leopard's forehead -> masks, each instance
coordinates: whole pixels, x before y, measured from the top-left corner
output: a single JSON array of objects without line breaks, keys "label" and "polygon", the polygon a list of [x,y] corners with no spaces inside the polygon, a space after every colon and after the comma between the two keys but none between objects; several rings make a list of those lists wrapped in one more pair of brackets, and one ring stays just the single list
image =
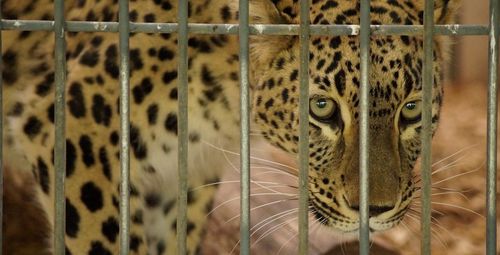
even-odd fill
[{"label": "leopard's forehead", "polygon": [[[310,7],[310,20],[311,24],[359,24],[360,10],[360,1],[356,0],[312,0]],[[415,5],[413,1],[383,0],[370,0],[371,12],[371,24],[403,24],[407,25],[423,23],[423,13]],[[299,1],[293,0],[272,0],[280,12],[288,17],[292,20],[298,22],[299,20]]]},{"label": "leopard's forehead", "polygon": [[[371,39],[369,64],[370,72],[369,81],[371,106],[378,112],[371,115],[376,116],[383,115],[389,110],[394,111],[397,107],[394,102],[402,102],[410,97],[415,97],[419,95],[422,88],[421,83],[423,51],[423,41],[421,36],[381,36],[373,35]],[[317,93],[336,98],[341,100],[343,104],[356,111],[359,101],[358,95],[360,83],[360,57],[359,36],[311,36],[310,45],[310,93]],[[422,24],[422,12],[410,1],[382,0],[375,0],[371,2],[371,24],[409,25]],[[312,24],[359,24],[360,16],[360,11],[359,1],[338,1],[332,0],[324,1],[314,0],[311,4],[310,20]],[[283,74],[274,71],[274,82],[281,83],[289,77],[292,83],[297,74],[299,43],[297,39],[292,47],[273,60],[273,64],[278,70],[289,62],[290,66],[283,69],[290,71]],[[288,0],[273,0],[279,11],[293,23],[299,23],[299,10],[298,1]],[[435,74],[439,76],[439,67],[436,67]],[[280,75],[284,77],[275,78]]]},{"label": "leopard's forehead", "polygon": [[[422,37],[406,36],[373,36],[371,41],[369,63],[370,109],[377,112],[372,114],[373,118],[394,112],[400,104],[406,100],[413,99],[421,96],[422,84],[423,46]],[[309,76],[309,89],[311,95],[317,94],[333,98],[343,104],[351,110],[355,119],[357,118],[357,110],[359,102],[359,92],[361,80],[359,38],[355,36],[313,36],[310,41]],[[299,104],[294,98],[298,93],[299,42],[296,42],[289,50],[282,52],[274,60],[266,78],[262,80],[260,86],[285,99],[282,104]],[[439,66],[435,65],[436,87],[440,84]],[[434,95],[439,96],[439,92]]]},{"label": "leopard's forehead", "polygon": [[[370,123],[393,132],[398,133],[398,114],[406,103],[422,99],[423,36],[393,35],[374,35],[370,39],[370,52],[368,60],[369,70],[369,113]],[[327,137],[333,138],[341,136],[343,128],[357,130],[360,98],[359,93],[361,83],[360,44],[358,35],[312,35],[309,42],[309,96],[320,96],[333,99],[341,110],[341,129],[322,127],[322,132],[311,133],[312,140],[318,141]],[[262,72],[258,85],[260,91],[256,98],[256,122],[262,121],[269,125],[263,125],[268,137],[275,137],[279,144],[293,152],[296,150],[295,132],[298,126],[298,82],[300,46],[299,41],[297,37],[290,39],[282,39],[292,41],[287,48],[273,55],[269,68]],[[375,0],[371,2],[371,24],[422,24],[422,12],[409,1]],[[359,1],[312,1],[310,16],[312,24],[359,24]],[[443,61],[443,55],[440,44],[436,40],[434,56],[434,77],[433,112],[438,116],[442,92],[442,77],[439,63]],[[298,1],[276,0],[275,3],[281,13],[292,23],[298,23]],[[314,127],[315,121],[311,119]]]},{"label": "leopard's forehead", "polygon": [[[404,36],[387,36],[383,37],[373,37],[370,49],[369,68],[369,75],[368,80],[370,88],[370,108],[372,112],[372,117],[382,116],[388,114],[393,114],[401,102],[419,96],[422,88],[421,77],[423,49],[421,38]],[[357,110],[359,102],[359,93],[361,77],[359,51],[359,41],[357,37],[351,36],[336,36],[332,37],[316,37],[312,39],[310,50],[310,93],[323,95],[334,98],[354,111],[354,119],[357,119]]]}]

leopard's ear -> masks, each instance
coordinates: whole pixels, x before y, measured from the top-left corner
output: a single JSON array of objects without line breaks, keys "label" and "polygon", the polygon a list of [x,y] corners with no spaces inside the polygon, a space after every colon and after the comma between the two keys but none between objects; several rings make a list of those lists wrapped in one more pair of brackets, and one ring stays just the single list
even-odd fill
[{"label": "leopard's ear", "polygon": [[[253,67],[267,67],[278,53],[288,48],[292,40],[292,36],[255,35],[250,37],[250,60]],[[291,20],[289,16],[279,11],[276,5],[270,0],[249,0],[249,24],[290,24]],[[234,5],[232,7],[233,10],[238,10],[238,1],[233,1]]]},{"label": "leopard's ear", "polygon": [[[436,24],[450,24],[455,23],[457,14],[460,4],[461,0],[434,0],[435,9],[434,16],[434,20]],[[425,8],[425,0],[417,0],[415,4],[419,11],[423,11]],[[408,2],[413,2],[409,0],[405,0]]]}]

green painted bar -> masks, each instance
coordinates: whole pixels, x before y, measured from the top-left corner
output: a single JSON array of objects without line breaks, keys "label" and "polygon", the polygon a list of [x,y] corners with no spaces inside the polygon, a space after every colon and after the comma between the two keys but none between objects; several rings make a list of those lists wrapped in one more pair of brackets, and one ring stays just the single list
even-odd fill
[{"label": "green painted bar", "polygon": [[359,254],[364,255],[368,255],[370,247],[369,234],[369,180],[368,176],[369,166],[369,156],[368,152],[369,148],[369,93],[370,87],[369,80],[370,68],[369,70],[370,60],[370,0],[361,0],[360,35],[360,52],[361,76],[360,99],[360,115],[359,132],[360,136],[359,147],[359,158],[360,194],[359,208],[360,220],[359,235],[360,247]]},{"label": "green painted bar", "polygon": [[239,53],[240,75],[240,116],[241,120],[240,141],[240,167],[241,171],[240,182],[240,193],[241,191],[240,210],[241,215],[240,222],[240,254],[245,255],[250,255],[250,145],[249,141],[250,123],[250,115],[249,110],[250,106],[249,91],[249,4],[248,0],[239,0],[239,28],[239,45],[240,49]]},{"label": "green painted bar", "polygon": [[496,195],[497,189],[497,106],[498,102],[497,95],[498,70],[499,36],[499,11],[500,5],[498,0],[490,0],[490,20],[489,43],[489,76],[487,122],[487,183],[486,190],[487,194],[486,205],[487,210],[486,239],[486,255],[493,255],[497,254],[497,220],[496,215],[497,199]]},{"label": "green painted bar", "polygon": [[178,209],[177,214],[177,254],[182,255],[187,254],[186,239],[187,241],[187,203],[188,181],[188,113],[188,58],[187,54],[188,32],[188,0],[179,0],[178,5],[178,20],[179,24],[178,39],[178,119],[178,190],[177,203]]},{"label": "green painted bar", "polygon": [[54,3],[54,11],[55,53],[55,140],[54,150],[55,182],[55,194],[54,205],[55,211],[54,218],[54,254],[61,255],[65,254],[65,198],[64,189],[65,191],[66,156],[65,121],[65,92],[66,70],[66,47],[64,25],[64,0],[56,0]]},{"label": "green painted bar", "polygon": [[[489,28],[485,25],[469,25],[450,24],[446,25],[435,25],[435,35],[462,36],[466,36],[489,35]],[[73,21],[66,21],[66,28],[68,32],[118,32],[118,22],[95,22]],[[370,25],[372,35],[418,35],[422,34],[424,30],[423,25]],[[54,21],[9,20],[3,20],[2,25],[4,30],[45,31],[52,31],[54,26]],[[239,24],[188,24],[189,32],[193,34],[238,34]],[[359,35],[359,25],[310,25],[310,35]],[[252,35],[266,34],[269,35],[299,35],[300,25],[255,25],[250,25],[249,32]],[[130,23],[130,32],[136,33],[140,32],[147,33],[172,33],[177,32],[179,26],[175,23]]]},{"label": "green painted bar", "polygon": [[130,150],[129,146],[130,136],[130,113],[129,94],[130,88],[129,79],[130,75],[129,56],[129,10],[128,0],[119,0],[119,43],[120,65],[120,73],[119,77],[120,87],[120,173],[121,171],[120,187],[120,255],[126,255],[129,253],[130,209],[129,199],[130,193],[129,189],[130,175]]},{"label": "green painted bar", "polygon": [[309,156],[309,54],[310,27],[309,12],[309,0],[302,0],[300,3],[300,60],[299,77],[300,81],[299,108],[299,158],[298,156],[299,164],[299,254],[308,254],[308,200]]},{"label": "green painted bar", "polygon": [[421,196],[422,209],[421,222],[421,233],[422,237],[421,242],[421,254],[427,255],[431,254],[431,174],[431,166],[432,162],[431,155],[431,148],[432,130],[431,126],[432,122],[432,93],[434,77],[433,76],[433,44],[434,6],[434,0],[426,0],[425,4],[424,19],[424,58],[422,88],[423,92],[422,101],[423,105],[422,114],[422,154],[421,177],[422,181]]}]

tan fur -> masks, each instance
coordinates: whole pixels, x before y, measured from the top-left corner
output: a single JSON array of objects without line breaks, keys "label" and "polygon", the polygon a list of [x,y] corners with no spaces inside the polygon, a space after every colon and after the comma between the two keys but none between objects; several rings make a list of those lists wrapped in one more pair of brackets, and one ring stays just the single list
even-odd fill
[{"label": "tan fur", "polygon": [[[66,196],[68,215],[66,244],[72,253],[93,252],[115,254],[118,250],[116,227],[120,177],[119,170],[118,62],[119,54],[116,33],[72,33],[67,35],[68,61],[66,127],[68,174],[66,182]],[[131,70],[131,159],[131,254],[142,254],[175,253],[177,177],[177,35],[143,34],[131,35],[130,44]],[[309,175],[311,210],[323,224],[343,232],[356,231],[359,225],[358,146],[359,132],[359,39],[353,36],[312,36],[310,47],[310,96],[330,98],[340,109],[325,122],[310,115],[310,168]],[[411,172],[420,150],[419,129],[420,121],[403,121],[400,116],[402,106],[421,97],[421,62],[423,54],[421,37],[387,36],[373,36],[371,45],[370,104],[370,184],[371,227],[375,230],[383,230],[398,224],[410,204],[415,191]],[[238,40],[234,35],[189,35],[189,131],[189,173],[188,254],[194,254],[203,233],[203,228],[215,189],[211,185],[221,177],[225,155],[206,145],[211,143],[224,148],[237,147],[239,138],[238,59]],[[54,199],[52,149],[54,145],[54,128],[51,108],[54,102],[54,87],[49,75],[54,71],[52,55],[54,39],[47,39],[44,33],[34,33],[23,36],[18,32],[4,32],[4,37],[20,39],[15,43],[9,40],[3,54],[18,56],[10,68],[20,75],[6,89],[12,108],[9,112],[8,149],[16,152],[32,172],[38,183],[36,196],[52,225]],[[297,154],[298,130],[298,81],[299,43],[296,36],[251,36],[251,90],[254,125],[269,142],[292,154]],[[254,24],[298,24],[298,2],[283,0],[275,4],[268,0],[252,0],[250,6],[250,22]],[[234,0],[191,0],[189,21],[193,23],[238,23]],[[311,24],[359,24],[356,1],[318,1],[311,5]],[[131,22],[177,22],[177,0],[158,1],[131,1],[130,6]],[[375,0],[370,3],[380,11],[372,14],[372,21],[383,24],[419,24],[419,8],[400,0],[396,4],[383,0]],[[86,0],[67,7],[68,20],[101,19],[117,20],[117,5],[110,1]],[[437,47],[433,104],[433,131],[437,127],[442,91],[441,66],[444,60],[442,47]],[[35,7],[31,12],[17,14],[19,18],[44,18]],[[17,12],[11,0],[7,4],[13,12]],[[449,8],[445,18],[452,17],[453,8]],[[6,164],[17,165],[22,161],[10,160]],[[204,185],[211,187],[201,190],[196,188]]]}]

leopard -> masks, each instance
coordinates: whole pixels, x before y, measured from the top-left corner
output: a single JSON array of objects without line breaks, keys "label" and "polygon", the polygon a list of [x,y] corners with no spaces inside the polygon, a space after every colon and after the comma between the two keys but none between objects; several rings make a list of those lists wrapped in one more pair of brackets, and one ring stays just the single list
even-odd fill
[{"label": "leopard", "polygon": [[[117,254],[119,249],[120,145],[120,79],[118,35],[110,32],[70,32],[65,32],[67,72],[65,78],[65,240],[66,254]],[[176,254],[178,138],[178,34],[174,33],[130,33],[129,55],[130,61],[130,235],[129,254]],[[336,232],[356,233],[360,226],[359,148],[361,67],[359,37],[355,35],[312,35],[309,41],[309,118],[309,164],[307,185],[310,213],[323,225]],[[370,36],[368,89],[369,95],[368,133],[369,227],[372,233],[395,227],[404,217],[418,191],[413,172],[421,151],[423,39],[422,35],[374,35]],[[187,254],[203,254],[200,244],[217,185],[224,171],[224,157],[207,149],[207,143],[226,148],[239,145],[240,129],[240,73],[239,38],[234,34],[188,34],[188,143]],[[55,93],[54,34],[48,31],[2,31],[3,41],[2,58],[6,116],[6,166],[28,172],[36,179],[35,198],[50,226],[54,225],[54,199]],[[249,81],[252,127],[261,134],[257,137],[295,158],[298,152],[299,134],[299,83],[300,41],[298,35],[252,35],[250,39]],[[424,0],[371,0],[370,17],[372,25],[423,25]],[[309,14],[312,25],[357,25],[360,19],[360,0],[311,0]],[[250,24],[300,24],[300,9],[298,0],[249,0]],[[238,24],[239,14],[237,0],[189,0],[188,5],[188,23]],[[65,20],[108,22],[118,21],[118,1],[104,0],[64,1]],[[131,0],[129,4],[129,22],[162,23],[177,23],[177,0]],[[53,0],[4,0],[2,4],[3,19],[53,20]],[[432,134],[436,131],[443,97],[443,84],[448,44],[444,38],[435,37],[433,56]],[[452,22],[457,11],[458,0],[435,0],[434,22],[441,25]],[[207,185],[202,190],[192,188]]]}]

